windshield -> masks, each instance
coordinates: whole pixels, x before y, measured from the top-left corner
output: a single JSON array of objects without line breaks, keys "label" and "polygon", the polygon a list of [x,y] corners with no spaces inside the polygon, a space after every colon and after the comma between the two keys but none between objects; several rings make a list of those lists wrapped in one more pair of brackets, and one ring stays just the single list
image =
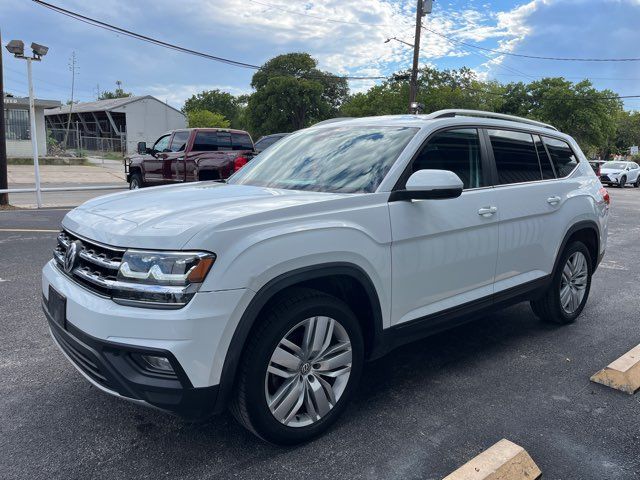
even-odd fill
[{"label": "windshield", "polygon": [[610,169],[622,169],[626,168],[627,164],[622,162],[608,162],[604,164],[603,164],[601,168]]},{"label": "windshield", "polygon": [[304,130],[281,140],[262,153],[229,179],[229,183],[298,190],[308,190],[326,192],[343,192],[347,193],[374,192],[402,151],[418,130],[417,128],[399,127],[344,126]]}]

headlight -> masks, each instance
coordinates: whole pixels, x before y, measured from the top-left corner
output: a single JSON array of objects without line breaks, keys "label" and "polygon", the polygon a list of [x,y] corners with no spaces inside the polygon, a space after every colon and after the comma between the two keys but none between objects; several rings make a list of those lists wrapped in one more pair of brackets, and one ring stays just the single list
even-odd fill
[{"label": "headlight", "polygon": [[172,252],[133,250],[127,250],[124,254],[114,284],[115,290],[113,298],[116,302],[128,304],[156,303],[169,308],[178,308],[186,304],[198,290],[215,260],[215,255],[207,252]]}]

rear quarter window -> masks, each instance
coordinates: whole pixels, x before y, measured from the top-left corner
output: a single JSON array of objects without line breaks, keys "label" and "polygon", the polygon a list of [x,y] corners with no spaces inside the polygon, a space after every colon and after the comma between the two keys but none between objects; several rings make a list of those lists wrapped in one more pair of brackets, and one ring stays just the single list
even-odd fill
[{"label": "rear quarter window", "polygon": [[192,151],[216,151],[218,148],[218,137],[217,132],[211,132],[201,131],[196,133],[193,146]]},{"label": "rear quarter window", "polygon": [[578,164],[578,160],[572,149],[568,143],[562,140],[543,136],[542,138],[551,158],[554,168],[558,178],[566,177],[575,169]]}]

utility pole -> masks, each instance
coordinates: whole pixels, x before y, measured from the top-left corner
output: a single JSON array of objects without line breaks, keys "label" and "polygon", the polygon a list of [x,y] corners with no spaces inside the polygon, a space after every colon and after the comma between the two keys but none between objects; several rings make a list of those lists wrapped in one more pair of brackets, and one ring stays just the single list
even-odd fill
[{"label": "utility pole", "polygon": [[71,94],[71,100],[69,106],[68,119],[63,144],[63,148],[66,149],[67,145],[68,136],[71,122],[72,113],[74,101],[74,90],[76,70],[76,56],[75,51],[73,51],[70,59],[69,68],[72,73]]},{"label": "utility pole", "polygon": [[417,80],[419,63],[420,43],[422,24],[422,19],[426,14],[431,13],[432,7],[432,0],[417,0],[415,33],[414,50],[412,70],[410,82],[409,105],[409,113],[415,113],[416,108],[415,104],[417,96],[418,86]]},{"label": "utility pole", "polygon": [[[8,189],[7,155],[6,153],[5,122],[4,92],[3,77],[2,54],[2,47],[1,32],[0,34],[0,111],[0,186],[0,190],[4,190]],[[7,193],[0,193],[0,205],[8,205],[9,200]]]}]

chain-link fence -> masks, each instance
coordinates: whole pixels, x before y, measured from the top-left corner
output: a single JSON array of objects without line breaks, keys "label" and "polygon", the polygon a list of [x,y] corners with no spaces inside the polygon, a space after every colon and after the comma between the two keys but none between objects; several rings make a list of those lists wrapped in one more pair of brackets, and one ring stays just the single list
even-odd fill
[{"label": "chain-link fence", "polygon": [[47,132],[49,150],[53,153],[57,150],[75,150],[80,155],[102,155],[109,153],[126,154],[126,137],[123,133],[120,137],[101,137],[84,135],[82,131],[75,129],[48,129]]}]

